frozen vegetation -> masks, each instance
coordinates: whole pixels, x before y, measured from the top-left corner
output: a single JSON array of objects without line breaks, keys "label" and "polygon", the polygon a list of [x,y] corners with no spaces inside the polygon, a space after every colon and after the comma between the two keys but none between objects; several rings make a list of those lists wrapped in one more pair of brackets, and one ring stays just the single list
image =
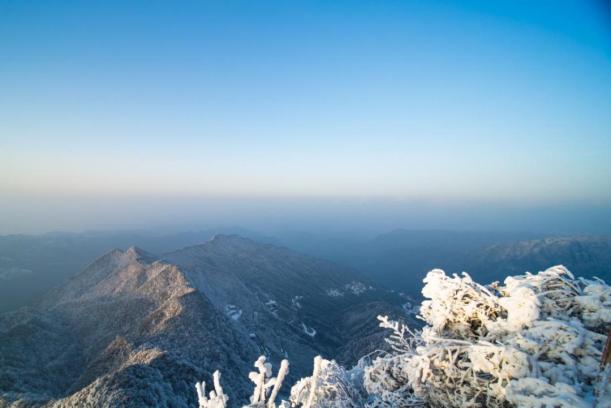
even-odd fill
[{"label": "frozen vegetation", "polygon": [[[601,359],[611,318],[611,288],[601,280],[576,279],[565,267],[557,266],[535,274],[508,277],[504,282],[483,286],[473,281],[468,274],[449,276],[439,269],[428,272],[422,292],[426,299],[421,305],[419,312],[426,325],[418,331],[379,315],[380,326],[391,331],[387,341],[391,348],[391,352],[379,352],[362,358],[356,366],[348,370],[331,361],[315,357],[312,376],[301,379],[283,394],[282,383],[288,371],[288,362],[283,360],[277,375],[272,377],[272,366],[261,356],[254,365],[258,370],[249,375],[255,386],[248,408],[301,407],[307,408],[340,407],[533,407],[611,407],[611,386],[609,382],[609,370],[601,371]],[[197,384],[200,408],[210,407],[223,408],[231,405],[219,382],[219,373],[213,376],[214,390],[206,397],[204,383]]]}]

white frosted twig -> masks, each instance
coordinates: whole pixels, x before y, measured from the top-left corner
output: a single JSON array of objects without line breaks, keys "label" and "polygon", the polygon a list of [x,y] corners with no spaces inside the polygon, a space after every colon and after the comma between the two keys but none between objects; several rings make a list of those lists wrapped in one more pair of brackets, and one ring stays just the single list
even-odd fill
[{"label": "white frosted twig", "polygon": [[195,385],[198,396],[198,400],[199,408],[226,408],[226,404],[228,399],[228,396],[224,394],[224,392],[220,384],[220,373],[218,370],[213,373],[213,382],[215,390],[210,391],[208,398],[205,393],[206,385],[204,381],[200,382]]},{"label": "white frosted twig", "polygon": [[251,403],[265,402],[265,386],[266,366],[265,368],[266,356],[260,356],[254,364],[255,368],[258,368],[259,372],[251,372],[249,376],[251,380],[255,383],[255,388],[253,394],[251,398]]},{"label": "white frosted twig", "polygon": [[316,394],[316,390],[319,376],[320,375],[322,359],[321,356],[316,356],[314,359],[314,365],[313,374],[310,385],[310,393],[308,399],[304,408],[311,408],[314,398]]},{"label": "white frosted twig", "polygon": [[268,408],[275,408],[275,400],[280,389],[283,381],[288,371],[289,364],[288,360],[284,359],[281,362],[280,366],[274,385],[272,392],[269,398],[268,404]]},{"label": "white frosted twig", "polygon": [[217,398],[222,401],[223,405],[222,406],[224,407],[226,402],[228,398],[224,393],[224,391],[220,383],[220,373],[217,369],[213,374],[213,381],[216,393]]},{"label": "white frosted twig", "polygon": [[202,408],[206,407],[207,403],[207,399],[205,393],[205,382],[203,381],[201,382],[196,382],[196,384],[195,385],[198,397],[198,403],[200,408]]}]

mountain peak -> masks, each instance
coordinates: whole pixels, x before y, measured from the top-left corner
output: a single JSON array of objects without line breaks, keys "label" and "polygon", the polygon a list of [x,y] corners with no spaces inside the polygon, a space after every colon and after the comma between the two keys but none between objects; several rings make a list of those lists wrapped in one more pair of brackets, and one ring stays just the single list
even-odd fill
[{"label": "mountain peak", "polygon": [[249,244],[251,245],[256,244],[254,240],[235,234],[224,234],[216,234],[207,242],[212,243],[221,243],[242,244]]},{"label": "mountain peak", "polygon": [[139,261],[143,261],[149,263],[153,261],[158,257],[136,246],[131,246],[122,254],[130,259]]},{"label": "mountain peak", "polygon": [[207,241],[201,244],[188,247],[177,250],[165,255],[166,256],[178,253],[198,253],[202,251],[205,252],[224,252],[228,251],[235,252],[245,251],[249,252],[268,245],[259,243],[249,238],[233,234],[216,234]]}]

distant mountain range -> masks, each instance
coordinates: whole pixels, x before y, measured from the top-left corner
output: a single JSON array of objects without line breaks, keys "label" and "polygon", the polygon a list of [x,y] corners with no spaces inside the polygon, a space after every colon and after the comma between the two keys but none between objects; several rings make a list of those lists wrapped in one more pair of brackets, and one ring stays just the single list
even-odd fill
[{"label": "distant mountain range", "polygon": [[39,298],[48,290],[61,284],[86,267],[91,260],[112,249],[136,245],[158,254],[167,253],[206,241],[217,234],[238,234],[261,242],[284,246],[300,252],[347,266],[362,273],[379,285],[410,293],[413,297],[418,295],[426,272],[433,268],[442,268],[449,272],[469,271],[480,282],[501,279],[508,274],[544,269],[553,264],[563,263],[578,275],[611,278],[610,236],[547,236],[540,234],[508,232],[397,230],[371,238],[348,233],[306,233],[298,231],[280,231],[271,236],[238,228],[168,233],[153,233],[144,231],[122,232],[52,233],[35,236],[21,235],[0,236],[0,312],[26,305]]},{"label": "distant mountain range", "polygon": [[573,236],[569,237],[548,237],[543,239],[525,240],[495,244],[469,254],[469,259],[466,265],[480,280],[487,281],[497,280],[504,276],[522,273],[524,271],[537,272],[545,269],[552,264],[562,264],[575,274],[580,276],[601,278],[607,282],[611,281],[611,236],[594,237],[590,236]]},{"label": "distant mountain range", "polygon": [[367,240],[338,240],[330,243],[322,237],[293,235],[284,241],[290,247],[355,268],[373,279],[380,285],[405,291],[413,296],[417,296],[422,288],[422,280],[428,271],[439,267],[450,273],[468,272],[481,283],[500,280],[509,275],[544,270],[553,265],[562,264],[578,276],[590,277],[597,276],[607,281],[611,280],[611,236],[545,236],[529,233],[464,231],[425,231],[398,230]]},{"label": "distant mountain range", "polygon": [[176,249],[207,241],[217,233],[237,233],[261,240],[260,237],[238,228],[190,231],[177,233],[154,233],[146,231],[118,231],[73,233],[61,232],[54,232],[38,235],[8,235],[0,236],[0,312],[26,305],[39,298],[50,289],[59,285],[82,270],[94,259],[115,248],[126,248],[135,244],[154,253],[165,253]]},{"label": "distant mountain range", "polygon": [[227,392],[236,399],[249,394],[248,373],[257,355],[264,354],[276,363],[287,356],[292,364],[290,374],[292,380],[304,376],[316,354],[335,358],[346,364],[382,345],[382,334],[375,318],[379,313],[408,318],[401,306],[408,300],[402,295],[379,288],[368,279],[348,268],[279,247],[236,236],[218,235],[207,242],[157,256],[135,247],[124,250],[112,250],[31,306],[0,315],[0,406],[104,407],[161,405],[180,407],[196,407],[193,385],[196,380],[210,377],[213,370],[221,369],[226,378]]}]

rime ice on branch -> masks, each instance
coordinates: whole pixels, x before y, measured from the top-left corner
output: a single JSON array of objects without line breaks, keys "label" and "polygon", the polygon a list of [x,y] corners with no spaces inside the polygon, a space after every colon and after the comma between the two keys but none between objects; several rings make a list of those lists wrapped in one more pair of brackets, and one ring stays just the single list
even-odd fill
[{"label": "rime ice on branch", "polygon": [[272,367],[270,363],[266,363],[266,356],[260,356],[254,365],[258,370],[258,372],[250,372],[249,377],[254,384],[255,382],[255,388],[252,396],[250,400],[251,402],[250,407],[261,407],[276,408],[275,399],[278,394],[280,388],[285,377],[288,372],[288,360],[282,360],[277,377],[271,377],[272,373]]},{"label": "rime ice on branch", "polygon": [[224,394],[224,392],[220,384],[220,373],[218,370],[213,373],[213,382],[215,390],[211,391],[208,397],[206,396],[205,391],[206,386],[205,382],[196,383],[196,389],[198,397],[199,408],[225,408],[228,398],[228,396]]},{"label": "rime ice on branch", "polygon": [[600,280],[576,279],[565,267],[557,266],[539,273],[507,278],[503,285],[495,284],[488,287],[477,284],[468,275],[448,277],[441,270],[433,270],[426,276],[423,294],[429,299],[422,303],[421,314],[427,325],[420,333],[408,334],[402,326],[381,317],[381,326],[394,330],[389,340],[395,353],[375,360],[366,370],[364,383],[368,391],[384,401],[410,395],[431,406],[464,407],[540,407],[545,405],[559,407],[592,407],[595,400],[610,390],[598,385],[606,379],[598,368],[606,329],[611,323],[611,288]]}]

